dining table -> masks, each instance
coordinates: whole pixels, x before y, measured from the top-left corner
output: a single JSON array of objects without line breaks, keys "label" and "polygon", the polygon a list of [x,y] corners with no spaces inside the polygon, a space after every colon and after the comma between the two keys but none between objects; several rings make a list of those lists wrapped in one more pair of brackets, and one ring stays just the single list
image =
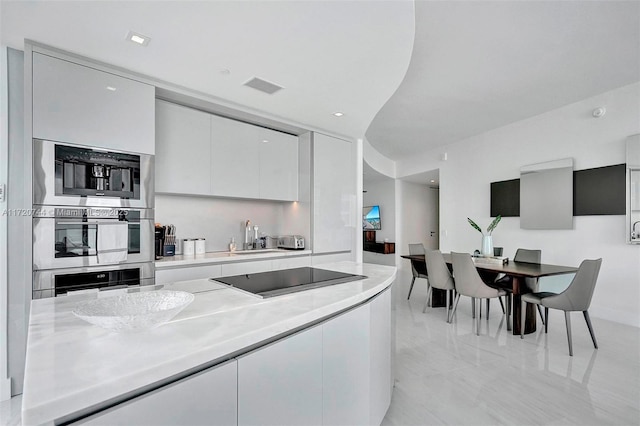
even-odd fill
[{"label": "dining table", "polygon": [[[474,262],[477,270],[482,272],[503,274],[512,278],[513,310],[512,314],[513,320],[512,329],[514,335],[520,335],[521,319],[520,313],[521,309],[520,296],[533,291],[525,285],[525,278],[531,278],[538,279],[542,277],[576,273],[578,269],[577,267],[538,263],[518,262],[510,260],[506,263],[484,261],[480,258],[478,261]],[[524,328],[524,333],[528,334],[536,331],[536,309],[534,304],[527,304]],[[420,255],[401,255],[402,258],[408,259],[413,262],[423,262],[426,264],[424,253]],[[451,271],[452,268],[452,257],[450,253],[443,253],[444,259]]]}]

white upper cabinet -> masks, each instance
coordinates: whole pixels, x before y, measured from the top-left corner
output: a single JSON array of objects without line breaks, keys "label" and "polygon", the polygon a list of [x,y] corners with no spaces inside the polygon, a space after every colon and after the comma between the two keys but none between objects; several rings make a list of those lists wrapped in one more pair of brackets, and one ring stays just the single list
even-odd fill
[{"label": "white upper cabinet", "polygon": [[356,204],[354,163],[352,159],[352,146],[350,142],[314,132],[313,148],[313,254],[346,251],[352,250],[352,240],[356,222],[355,214]]},{"label": "white upper cabinet", "polygon": [[211,169],[210,165],[211,147],[210,139],[211,133],[211,127],[210,114],[164,101],[156,101],[156,157],[155,178],[156,192],[203,195],[209,195],[211,191]]},{"label": "white upper cabinet", "polygon": [[259,187],[260,198],[267,199],[291,201],[298,200],[298,137],[273,130],[263,128],[260,132],[259,143],[260,174]]},{"label": "white upper cabinet", "polygon": [[224,197],[294,201],[298,200],[298,137],[246,123],[214,115],[163,101],[158,101],[156,119],[157,146],[156,151],[156,192],[198,195],[210,195]]},{"label": "white upper cabinet", "polygon": [[134,152],[155,154],[155,90],[154,86],[88,67],[35,52],[33,58],[33,137],[43,139]]},{"label": "white upper cabinet", "polygon": [[212,195],[245,198],[260,198],[259,187],[259,154],[258,149],[259,127],[217,116],[211,115],[212,134],[211,139],[211,181]]}]

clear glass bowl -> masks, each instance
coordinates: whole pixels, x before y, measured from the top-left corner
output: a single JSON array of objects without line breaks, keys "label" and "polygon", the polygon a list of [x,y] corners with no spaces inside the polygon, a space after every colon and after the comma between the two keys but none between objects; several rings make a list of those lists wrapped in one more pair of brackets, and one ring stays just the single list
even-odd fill
[{"label": "clear glass bowl", "polygon": [[72,313],[79,318],[90,323],[118,333],[133,333],[155,328],[169,321],[194,300],[194,295],[190,293],[181,291],[157,290],[132,293],[80,302],[73,308]]}]

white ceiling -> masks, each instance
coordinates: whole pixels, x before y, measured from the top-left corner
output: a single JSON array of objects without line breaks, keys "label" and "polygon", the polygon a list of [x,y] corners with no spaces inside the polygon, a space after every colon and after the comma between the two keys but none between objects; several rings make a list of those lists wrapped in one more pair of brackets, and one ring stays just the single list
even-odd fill
[{"label": "white ceiling", "polygon": [[[372,119],[402,81],[410,60],[414,36],[414,4],[410,1],[46,1],[2,1],[0,5],[0,42],[5,45],[23,50],[24,39],[29,39],[163,80],[300,124],[355,138],[363,136]],[[254,76],[279,84],[286,89],[272,95],[267,95],[241,85]],[[149,36],[152,40],[146,48],[124,40],[130,30]],[[340,119],[332,115],[336,110],[345,113]],[[229,76],[220,72],[229,69]]]},{"label": "white ceiling", "polygon": [[376,116],[366,134],[367,139],[380,153],[394,160],[405,159],[438,146],[458,141],[640,80],[640,1],[519,1],[416,1],[416,38],[409,70],[398,90]]},{"label": "white ceiling", "polygon": [[[439,170],[437,169],[402,177],[401,180],[433,187],[439,187],[440,182],[439,177]],[[365,161],[363,161],[363,187],[366,191],[368,184],[374,184],[381,181],[385,181],[393,178],[379,172],[371,166]]]},{"label": "white ceiling", "polygon": [[[289,121],[354,138],[366,136],[372,146],[391,159],[401,160],[435,147],[460,140],[640,80],[640,1],[416,1],[390,1],[212,1],[0,1],[0,43],[22,50],[26,38],[173,83]],[[286,89],[270,96],[241,85],[254,76],[282,85]],[[130,29],[152,37],[146,49],[124,40]],[[336,110],[346,113],[339,119],[332,115]],[[219,71],[229,69],[229,76]]]}]

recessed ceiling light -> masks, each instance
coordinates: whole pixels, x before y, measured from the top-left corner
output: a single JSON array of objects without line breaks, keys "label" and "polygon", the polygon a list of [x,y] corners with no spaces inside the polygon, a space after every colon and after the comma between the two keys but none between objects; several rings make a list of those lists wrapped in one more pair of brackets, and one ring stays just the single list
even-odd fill
[{"label": "recessed ceiling light", "polygon": [[219,72],[220,74],[225,75],[230,75],[231,71],[228,69],[221,69]]},{"label": "recessed ceiling light", "polygon": [[435,183],[435,180],[431,179],[433,180],[430,180],[430,183]]},{"label": "recessed ceiling light", "polygon": [[265,139],[261,141],[264,143],[268,143],[269,141]]},{"label": "recessed ceiling light", "polygon": [[150,38],[139,33],[134,32],[130,31],[127,36],[127,40],[143,46],[147,46],[149,44]]},{"label": "recessed ceiling light", "polygon": [[332,114],[337,117],[342,117],[344,114],[341,112],[336,112]]},{"label": "recessed ceiling light", "polygon": [[111,86],[106,86],[106,89],[110,91],[116,91],[117,89],[115,87]]}]

